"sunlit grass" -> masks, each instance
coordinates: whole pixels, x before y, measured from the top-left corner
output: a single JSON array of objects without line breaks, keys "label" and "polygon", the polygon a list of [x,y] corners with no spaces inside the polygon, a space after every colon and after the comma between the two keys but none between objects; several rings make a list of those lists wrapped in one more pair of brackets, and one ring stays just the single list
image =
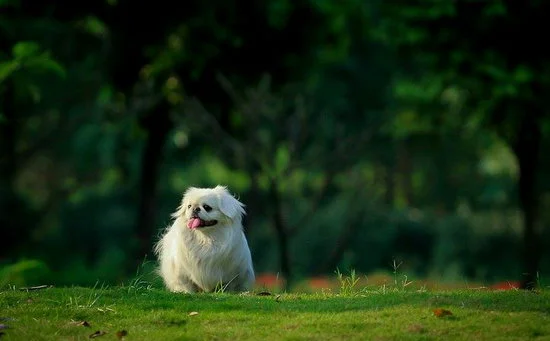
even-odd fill
[{"label": "sunlit grass", "polygon": [[[535,293],[516,290],[494,291],[483,289],[469,289],[441,291],[411,289],[411,286],[359,287],[352,274],[342,275],[339,289],[314,293],[281,293],[269,295],[257,292],[238,295],[222,293],[208,294],[175,294],[138,282],[123,287],[67,288],[50,288],[32,291],[26,291],[11,287],[0,292],[0,323],[10,328],[1,329],[3,340],[84,340],[97,331],[107,332],[99,340],[117,340],[117,332],[127,331],[126,340],[374,340],[420,340],[441,339],[518,340],[536,337],[550,338],[550,294],[546,289]],[[438,318],[433,311],[439,308],[450,311],[452,315]]]}]

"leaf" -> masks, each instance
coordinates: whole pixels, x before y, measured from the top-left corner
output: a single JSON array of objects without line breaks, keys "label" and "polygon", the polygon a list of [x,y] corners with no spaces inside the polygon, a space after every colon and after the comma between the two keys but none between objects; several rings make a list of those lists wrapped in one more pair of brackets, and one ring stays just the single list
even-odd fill
[{"label": "leaf", "polygon": [[19,290],[24,291],[32,291],[46,289],[51,288],[54,286],[52,285],[38,285],[40,286],[24,287],[19,289]]},{"label": "leaf", "polygon": [[0,324],[0,330],[3,329],[7,329],[10,327],[4,324]]},{"label": "leaf", "polygon": [[451,311],[440,308],[438,308],[433,311],[435,316],[438,317],[442,317],[451,316],[453,315]]},{"label": "leaf", "polygon": [[128,332],[125,330],[120,330],[122,331],[117,331],[116,334],[117,338],[120,340],[124,338],[124,337],[128,335]]},{"label": "leaf", "polygon": [[192,312],[191,312],[187,315],[191,316],[195,316],[199,314],[198,312],[194,311]]},{"label": "leaf", "polygon": [[77,326],[91,327],[91,325],[86,321],[72,321],[71,323]]},{"label": "leaf", "polygon": [[94,338],[102,336],[106,334],[107,333],[103,331],[99,331],[99,330],[95,332],[88,337],[90,338]]},{"label": "leaf", "polygon": [[534,77],[534,75],[532,71],[528,66],[524,65],[520,65],[514,70],[513,77],[516,82],[521,83],[528,83],[532,81]]},{"label": "leaf", "polygon": [[45,71],[52,72],[63,78],[67,75],[65,69],[59,62],[50,57],[49,52],[41,52],[40,47],[36,42],[26,42],[18,42],[13,46],[12,51],[14,57],[14,61],[5,62],[0,64],[0,82],[6,78],[19,68],[29,69],[31,71]]},{"label": "leaf", "polygon": [[93,35],[98,37],[105,36],[107,33],[107,27],[105,23],[96,17],[94,16],[87,16],[82,23],[83,28],[89,33]]},{"label": "leaf", "polygon": [[35,56],[40,50],[40,46],[35,42],[31,41],[22,41],[15,44],[12,49],[12,53],[15,58],[18,59]]},{"label": "leaf", "polygon": [[275,155],[275,166],[277,173],[278,174],[282,174],[288,167],[290,163],[290,153],[287,147],[282,145],[278,147],[278,148]]},{"label": "leaf", "polygon": [[97,100],[102,104],[109,104],[114,96],[114,92],[113,88],[109,85],[104,85],[106,86],[101,87],[100,91],[99,91]]},{"label": "leaf", "polygon": [[4,81],[6,79],[19,68],[20,64],[18,61],[14,60],[6,62],[4,62],[0,63],[0,83]]},{"label": "leaf", "polygon": [[64,67],[59,63],[53,59],[49,57],[47,53],[45,53],[37,57],[34,57],[24,62],[25,67],[35,71],[47,71],[52,72],[58,75],[59,77],[64,78],[66,77],[66,72]]},{"label": "leaf", "polygon": [[506,70],[503,68],[496,65],[490,64],[481,64],[480,67],[481,71],[491,78],[496,81],[504,81],[508,78],[508,74]]}]

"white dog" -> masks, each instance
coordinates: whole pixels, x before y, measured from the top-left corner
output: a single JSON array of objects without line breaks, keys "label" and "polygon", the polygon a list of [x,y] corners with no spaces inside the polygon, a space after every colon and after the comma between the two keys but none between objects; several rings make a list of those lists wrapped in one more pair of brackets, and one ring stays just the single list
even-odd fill
[{"label": "white dog", "polygon": [[155,251],[160,263],[160,273],[167,288],[173,292],[211,292],[217,290],[232,292],[251,290],[255,280],[251,256],[247,241],[243,232],[242,217],[245,213],[244,205],[236,199],[222,185],[214,188],[201,188],[191,187],[184,193],[182,201],[176,212],[171,215],[175,219],[155,247]]}]

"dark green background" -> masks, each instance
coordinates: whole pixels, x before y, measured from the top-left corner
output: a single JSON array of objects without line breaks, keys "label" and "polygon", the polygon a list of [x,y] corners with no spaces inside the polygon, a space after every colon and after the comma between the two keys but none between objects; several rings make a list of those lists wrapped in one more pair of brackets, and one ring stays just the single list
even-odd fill
[{"label": "dark green background", "polygon": [[177,2],[121,0],[48,1],[2,0],[0,4],[0,282],[74,284],[117,283],[131,277],[143,260],[154,262],[151,249],[187,187],[226,184],[247,206],[245,225],[257,272],[278,272],[291,279],[349,269],[361,272],[392,271],[393,261],[402,262],[401,271],[415,276],[462,281],[522,280],[525,288],[549,274],[550,181],[548,177],[550,137],[549,101],[550,59],[546,47],[548,1],[446,1],[214,0]]}]

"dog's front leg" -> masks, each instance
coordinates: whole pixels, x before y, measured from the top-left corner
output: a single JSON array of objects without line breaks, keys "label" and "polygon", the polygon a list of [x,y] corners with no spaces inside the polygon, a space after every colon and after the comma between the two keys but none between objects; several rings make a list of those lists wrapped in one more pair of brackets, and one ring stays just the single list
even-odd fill
[{"label": "dog's front leg", "polygon": [[183,275],[180,275],[175,281],[171,282],[167,282],[166,285],[169,289],[169,290],[173,292],[194,293],[200,291],[198,286],[190,280],[187,276]]},{"label": "dog's front leg", "polygon": [[249,270],[245,270],[235,276],[232,280],[227,283],[225,287],[227,292],[242,292],[246,291],[251,290],[255,279],[253,271]]}]

